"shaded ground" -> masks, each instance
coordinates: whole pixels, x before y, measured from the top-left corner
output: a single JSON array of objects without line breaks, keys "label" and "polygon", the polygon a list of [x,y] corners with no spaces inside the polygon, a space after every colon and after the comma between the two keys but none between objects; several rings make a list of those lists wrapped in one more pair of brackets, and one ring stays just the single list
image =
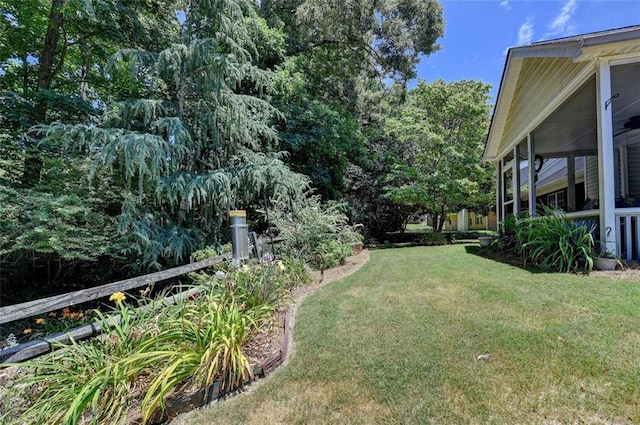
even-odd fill
[{"label": "shaded ground", "polygon": [[[522,258],[518,255],[499,253],[473,244],[465,247],[467,253],[477,255],[481,257],[518,267],[534,273],[542,273],[542,271],[529,267],[524,266]],[[608,277],[614,279],[625,279],[640,282],[640,262],[622,262],[624,269],[619,268],[611,271],[595,270],[591,271],[591,275],[598,277]]]}]

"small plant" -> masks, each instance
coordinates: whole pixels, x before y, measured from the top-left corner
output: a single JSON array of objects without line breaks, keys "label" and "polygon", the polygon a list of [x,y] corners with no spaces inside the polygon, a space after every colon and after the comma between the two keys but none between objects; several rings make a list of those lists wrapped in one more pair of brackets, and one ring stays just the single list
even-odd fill
[{"label": "small plant", "polygon": [[192,258],[196,261],[200,261],[215,257],[223,254],[232,252],[232,247],[231,243],[227,243],[223,245],[211,246],[198,250],[192,253]]},{"label": "small plant", "polygon": [[290,256],[286,256],[281,259],[283,278],[283,283],[285,288],[290,290],[299,286],[303,286],[311,283],[312,279],[310,267],[303,259]]},{"label": "small plant", "polygon": [[434,246],[445,245],[450,243],[447,236],[441,232],[433,232],[429,233],[426,233],[421,240],[421,244],[428,246]]},{"label": "small plant", "polygon": [[609,248],[609,243],[606,241],[598,241],[595,245],[592,253],[591,253],[594,263],[596,269],[601,270],[614,270],[617,266],[624,270],[624,266],[620,258],[616,253],[612,252]]},{"label": "small plant", "polygon": [[592,229],[585,225],[576,224],[563,213],[545,207],[543,211],[544,215],[533,219],[522,219],[516,221],[516,231],[517,241],[524,262],[544,270],[567,272],[582,270],[588,272],[593,269],[593,261],[591,255],[594,244]]},{"label": "small plant", "polygon": [[337,240],[327,240],[319,245],[311,262],[312,267],[318,270],[325,270],[343,264],[348,256],[352,255],[352,248],[350,244],[344,243]]},{"label": "small plant", "polygon": [[11,333],[6,337],[0,333],[0,349],[6,348],[10,345],[7,340],[10,335],[13,336],[12,340],[16,345],[47,336],[59,333],[63,333],[92,321],[91,315],[83,311],[73,311],[68,308],[50,312],[45,315],[36,317],[32,319],[26,319],[14,322],[6,331]]},{"label": "small plant", "polygon": [[489,247],[492,251],[507,253],[514,253],[518,251],[517,228],[519,220],[514,214],[510,214],[503,221],[499,223],[497,237]]}]

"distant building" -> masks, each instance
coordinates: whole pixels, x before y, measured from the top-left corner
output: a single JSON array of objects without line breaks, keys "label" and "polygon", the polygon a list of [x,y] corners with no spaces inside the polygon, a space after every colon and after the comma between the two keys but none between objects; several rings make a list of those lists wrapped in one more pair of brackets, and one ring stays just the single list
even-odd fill
[{"label": "distant building", "polygon": [[456,213],[452,213],[447,215],[444,225],[444,230],[459,231],[482,230],[497,230],[497,218],[494,211],[489,211],[488,215],[484,215],[465,209],[463,209]]}]

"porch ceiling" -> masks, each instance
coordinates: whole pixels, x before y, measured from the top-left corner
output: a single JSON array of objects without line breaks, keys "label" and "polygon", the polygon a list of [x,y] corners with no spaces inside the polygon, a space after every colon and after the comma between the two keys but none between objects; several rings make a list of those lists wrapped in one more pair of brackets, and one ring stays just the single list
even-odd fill
[{"label": "porch ceiling", "polygon": [[[534,132],[536,152],[549,157],[565,155],[572,152],[597,152],[597,117],[595,69],[598,60],[623,57],[627,59],[636,58],[637,62],[611,66],[612,94],[617,95],[611,102],[614,136],[624,130],[624,123],[634,116],[640,116],[640,56],[640,25],[621,29],[549,41],[511,49],[509,53],[485,149],[484,159],[490,161],[498,160],[526,137],[527,132]],[[614,137],[615,145],[640,143],[640,128]]]},{"label": "porch ceiling", "polygon": [[536,153],[545,156],[551,156],[580,151],[597,151],[597,120],[596,105],[595,76],[593,76],[569,99],[538,126],[534,131]]},{"label": "porch ceiling", "polygon": [[[574,152],[597,152],[597,146],[596,80],[594,75],[563,104],[557,109],[534,130],[536,153],[548,156],[557,156]],[[611,67],[612,89],[612,95],[619,95],[611,101],[614,135],[620,133],[614,140],[614,145],[619,146],[623,144],[640,144],[640,129],[624,132],[624,125],[630,117],[640,115],[640,63],[622,65]]]}]

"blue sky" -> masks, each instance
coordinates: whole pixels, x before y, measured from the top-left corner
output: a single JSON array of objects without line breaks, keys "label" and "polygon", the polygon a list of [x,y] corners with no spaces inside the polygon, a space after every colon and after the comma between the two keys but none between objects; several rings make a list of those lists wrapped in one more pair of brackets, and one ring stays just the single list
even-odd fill
[{"label": "blue sky", "polygon": [[640,0],[634,0],[461,0],[441,0],[446,21],[445,34],[439,41],[441,50],[422,60],[418,67],[418,78],[428,81],[439,79],[450,81],[469,79],[481,80],[493,86],[491,104],[495,102],[508,48],[533,42],[621,27],[640,24]]}]

